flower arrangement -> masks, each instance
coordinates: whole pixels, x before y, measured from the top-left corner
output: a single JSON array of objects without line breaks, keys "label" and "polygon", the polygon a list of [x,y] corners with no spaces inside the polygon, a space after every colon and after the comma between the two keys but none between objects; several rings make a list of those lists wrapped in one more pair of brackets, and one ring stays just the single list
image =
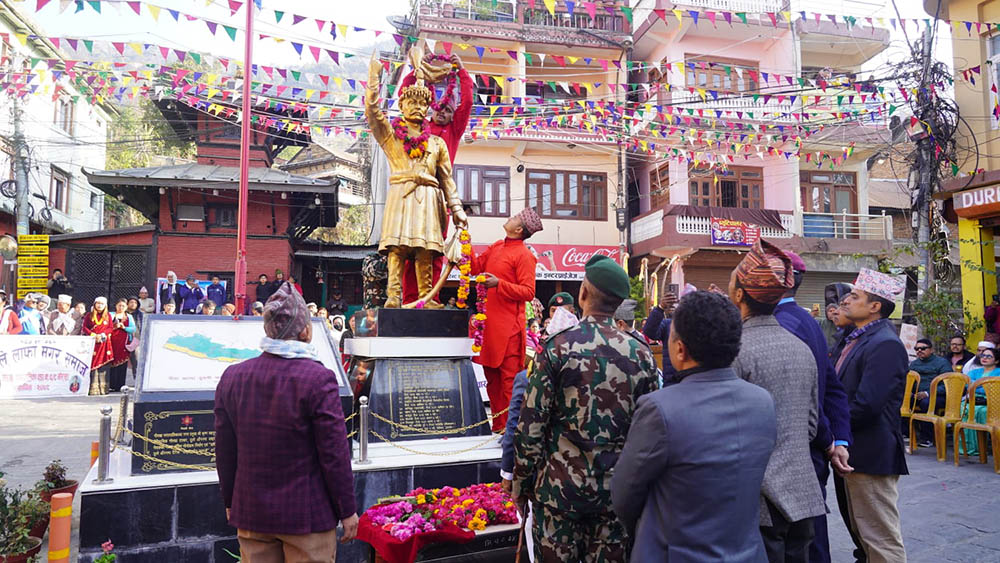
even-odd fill
[{"label": "flower arrangement", "polygon": [[443,55],[428,55],[429,61],[439,61],[450,62],[451,70],[448,76],[448,82],[445,90],[440,99],[431,102],[430,105],[434,111],[439,111],[444,107],[449,104],[452,97],[453,97],[457,82],[458,65],[452,61],[450,57]]},{"label": "flower arrangement", "polygon": [[426,130],[422,130],[420,134],[416,137],[411,137],[405,122],[400,118],[396,118],[391,121],[395,137],[403,142],[405,153],[412,159],[419,159],[424,155],[427,149],[427,145],[430,135]]},{"label": "flower arrangement", "polygon": [[458,265],[459,273],[459,286],[457,296],[456,307],[463,309],[467,307],[467,301],[470,291],[470,278],[472,254],[471,237],[468,231],[463,229],[459,234],[459,240],[461,244],[461,258]]},{"label": "flower arrangement", "polygon": [[416,534],[438,530],[451,525],[474,531],[483,530],[489,525],[518,523],[516,508],[511,498],[498,483],[472,485],[465,488],[444,487],[439,489],[429,489],[418,488],[412,491],[402,500],[376,505],[365,511],[371,521],[398,540],[403,541]]},{"label": "flower arrangement", "polygon": [[477,287],[477,312],[473,317],[472,324],[474,341],[472,347],[473,352],[477,353],[481,351],[483,343],[486,318],[487,290],[484,284],[486,279],[485,275],[481,274],[476,277]]}]

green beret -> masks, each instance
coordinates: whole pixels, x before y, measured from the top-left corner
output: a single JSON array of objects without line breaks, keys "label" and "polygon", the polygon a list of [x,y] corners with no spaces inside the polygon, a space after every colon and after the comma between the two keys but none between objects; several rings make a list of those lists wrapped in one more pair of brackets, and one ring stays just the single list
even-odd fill
[{"label": "green beret", "polygon": [[549,307],[556,306],[571,305],[575,305],[575,301],[573,297],[570,293],[565,292],[561,292],[556,294],[549,300],[548,305]]},{"label": "green beret", "polygon": [[596,288],[609,295],[624,299],[628,298],[630,294],[630,283],[627,274],[614,260],[604,255],[596,254],[585,265],[585,278],[593,284]]}]

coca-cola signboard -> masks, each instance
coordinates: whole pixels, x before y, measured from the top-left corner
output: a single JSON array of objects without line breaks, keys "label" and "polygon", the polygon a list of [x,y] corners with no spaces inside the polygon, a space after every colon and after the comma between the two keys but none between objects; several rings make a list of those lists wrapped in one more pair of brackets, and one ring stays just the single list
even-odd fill
[{"label": "coca-cola signboard", "polygon": [[[618,247],[591,245],[534,244],[529,241],[524,244],[536,258],[536,280],[583,280],[586,263],[596,254],[605,255],[616,261],[620,261]],[[473,244],[474,252],[478,255],[486,251],[488,245]],[[458,280],[457,272],[453,271],[449,279]]]}]

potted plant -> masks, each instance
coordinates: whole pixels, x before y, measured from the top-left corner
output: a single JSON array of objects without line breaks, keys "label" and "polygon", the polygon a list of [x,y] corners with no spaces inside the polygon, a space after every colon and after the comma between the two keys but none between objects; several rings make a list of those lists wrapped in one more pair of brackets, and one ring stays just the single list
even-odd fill
[{"label": "potted plant", "polygon": [[6,487],[0,473],[0,563],[24,563],[30,560],[40,551],[42,542],[40,538],[31,536],[30,532],[29,511],[25,509],[25,504],[28,494],[20,490],[11,489]]},{"label": "potted plant", "polygon": [[67,468],[58,459],[53,461],[47,466],[42,479],[36,483],[36,489],[39,493],[41,498],[46,502],[50,502],[52,495],[60,493],[67,493],[74,494],[78,486],[78,481],[66,479]]},{"label": "potted plant", "polygon": [[50,504],[42,499],[39,492],[34,491],[28,491],[21,505],[21,511],[26,516],[29,527],[29,535],[38,538],[43,538],[48,528],[51,510]]}]

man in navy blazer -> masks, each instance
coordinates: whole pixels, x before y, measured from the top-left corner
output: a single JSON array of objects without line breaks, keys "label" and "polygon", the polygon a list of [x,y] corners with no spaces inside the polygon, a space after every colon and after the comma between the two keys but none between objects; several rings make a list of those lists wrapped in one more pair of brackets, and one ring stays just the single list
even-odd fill
[{"label": "man in navy blazer", "polygon": [[742,325],[739,311],[724,296],[699,290],[684,297],[676,309],[667,343],[671,363],[676,370],[675,384],[641,397],[611,482],[613,508],[633,537],[632,562],[702,563],[709,560],[735,563],[764,563],[767,557],[759,527],[761,483],[777,438],[777,424],[773,401],[768,391],[740,379],[730,366],[740,350]]},{"label": "man in navy blazer", "polygon": [[[804,342],[810,349],[816,362],[818,375],[818,420],[816,437],[810,442],[810,453],[825,501],[827,483],[830,473],[830,462],[839,473],[850,472],[848,447],[851,440],[850,424],[846,392],[837,375],[830,360],[825,336],[816,320],[804,309],[796,303],[795,296],[806,271],[806,265],[799,255],[790,251],[784,251],[791,261],[794,277],[794,285],[779,302],[773,313],[780,325]],[[814,563],[829,563],[831,559],[825,513],[813,519],[814,537],[809,550],[809,562]]]},{"label": "man in navy blazer", "polygon": [[901,563],[906,561],[899,519],[897,486],[899,476],[908,474],[900,428],[900,409],[908,366],[907,353],[888,318],[894,309],[893,297],[904,289],[895,277],[862,268],[851,292],[842,301],[841,310],[857,327],[848,335],[836,366],[838,374],[847,391],[852,434],[851,461],[855,471],[845,477],[844,481],[852,528],[860,539],[867,561]]}]

